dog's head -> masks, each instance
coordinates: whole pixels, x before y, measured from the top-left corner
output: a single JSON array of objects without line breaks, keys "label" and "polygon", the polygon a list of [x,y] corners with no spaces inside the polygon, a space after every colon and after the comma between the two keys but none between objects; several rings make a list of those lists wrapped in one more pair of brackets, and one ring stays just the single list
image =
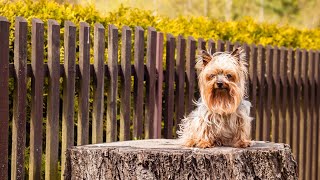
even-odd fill
[{"label": "dog's head", "polygon": [[220,114],[230,114],[235,112],[241,101],[244,98],[246,90],[245,85],[247,74],[247,70],[245,58],[245,52],[241,47],[236,49],[232,53],[226,52],[218,52],[211,54],[206,51],[202,50],[200,51],[198,60],[196,65],[199,75],[199,86],[202,99],[206,105],[212,112]]}]

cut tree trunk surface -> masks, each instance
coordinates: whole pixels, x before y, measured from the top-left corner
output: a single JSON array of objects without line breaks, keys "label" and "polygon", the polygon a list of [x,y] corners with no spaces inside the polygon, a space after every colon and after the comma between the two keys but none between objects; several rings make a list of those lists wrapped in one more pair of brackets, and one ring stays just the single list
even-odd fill
[{"label": "cut tree trunk surface", "polygon": [[218,147],[203,149],[182,147],[177,140],[161,139],[148,140],[126,141],[110,143],[89,145],[74,147],[67,150],[67,161],[65,175],[65,179],[128,179],[128,180],[141,179],[222,179],[298,179],[297,164],[288,145],[280,143],[275,143],[256,141],[253,146],[245,149],[226,147]]}]

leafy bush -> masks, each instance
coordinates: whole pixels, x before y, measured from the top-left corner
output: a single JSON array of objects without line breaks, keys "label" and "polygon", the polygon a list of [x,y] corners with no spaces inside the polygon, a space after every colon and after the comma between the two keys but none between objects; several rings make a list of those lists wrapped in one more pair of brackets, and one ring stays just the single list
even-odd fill
[{"label": "leafy bush", "polygon": [[[10,22],[13,22],[16,16],[24,16],[30,23],[32,18],[39,18],[45,22],[49,19],[54,19],[61,23],[63,38],[63,24],[65,20],[69,20],[73,22],[77,25],[82,21],[89,23],[92,27],[96,22],[101,22],[106,28],[108,24],[113,24],[120,28],[125,25],[132,27],[139,26],[146,28],[151,26],[164,33],[171,33],[175,35],[193,36],[195,38],[201,37],[205,39],[218,39],[242,42],[250,44],[252,43],[266,45],[282,46],[295,48],[312,49],[320,49],[320,29],[314,29],[311,30],[294,28],[286,25],[280,26],[276,24],[258,23],[250,18],[245,18],[239,21],[220,21],[216,19],[211,19],[203,17],[179,17],[172,19],[154,14],[150,11],[147,11],[134,8],[129,8],[121,6],[118,10],[107,14],[102,13],[97,10],[94,5],[83,6],[67,4],[59,4],[52,1],[42,0],[38,1],[26,0],[21,1],[9,2],[0,2],[0,14],[8,18]],[[13,31],[9,40],[13,41]],[[14,29],[14,23],[12,23],[11,29]]]}]

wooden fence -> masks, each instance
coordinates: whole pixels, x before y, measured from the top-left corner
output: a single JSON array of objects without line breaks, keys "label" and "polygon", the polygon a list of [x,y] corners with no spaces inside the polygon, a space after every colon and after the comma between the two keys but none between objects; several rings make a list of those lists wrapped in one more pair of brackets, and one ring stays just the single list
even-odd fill
[{"label": "wooden fence", "polygon": [[[41,179],[42,154],[45,154],[45,179],[58,179],[60,169],[57,162],[61,162],[61,173],[64,169],[65,157],[64,151],[70,146],[87,144],[148,138],[176,138],[175,130],[180,119],[194,108],[192,101],[200,96],[197,92],[196,74],[194,70],[196,49],[212,49],[212,51],[230,51],[240,44],[227,42],[188,38],[161,33],[150,27],[146,32],[140,27],[135,27],[133,41],[133,30],[126,26],[122,28],[120,40],[117,27],[108,24],[107,42],[105,42],[105,29],[100,23],[94,24],[94,37],[92,43],[89,34],[92,28],[86,23],[80,23],[79,34],[79,48],[76,42],[77,38],[77,28],[72,22],[66,21],[64,25],[64,64],[60,64],[60,25],[54,20],[48,20],[47,58],[45,57],[44,23],[38,19],[32,19],[31,54],[31,64],[27,64],[28,54],[28,22],[20,16],[15,19],[14,62],[9,64],[9,23],[6,18],[0,16],[0,179],[24,179],[27,175],[31,179]],[[249,65],[249,98],[253,105],[252,110],[253,121],[252,132],[253,139],[289,143],[299,166],[300,179],[320,179],[320,142],[319,135],[320,89],[319,85],[320,75],[319,51],[297,50],[267,46],[242,44],[246,51]],[[25,150],[28,146],[30,150],[29,161],[26,169],[25,162]],[[90,49],[93,42],[94,63],[90,64]],[[31,104],[27,104],[28,87],[31,93]],[[9,85],[15,86],[10,97]],[[31,88],[26,84],[31,78]],[[28,117],[27,107],[32,107]],[[79,59],[76,64],[77,54],[79,52]],[[48,89],[47,93],[43,93],[44,88]],[[25,128],[30,122],[30,129]]]}]

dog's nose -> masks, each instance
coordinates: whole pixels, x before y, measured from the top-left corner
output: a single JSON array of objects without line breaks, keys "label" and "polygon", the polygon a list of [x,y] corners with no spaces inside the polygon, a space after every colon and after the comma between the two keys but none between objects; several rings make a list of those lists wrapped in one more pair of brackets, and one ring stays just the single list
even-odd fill
[{"label": "dog's nose", "polygon": [[223,87],[223,83],[221,82],[217,82],[217,84],[218,88],[222,88]]}]

